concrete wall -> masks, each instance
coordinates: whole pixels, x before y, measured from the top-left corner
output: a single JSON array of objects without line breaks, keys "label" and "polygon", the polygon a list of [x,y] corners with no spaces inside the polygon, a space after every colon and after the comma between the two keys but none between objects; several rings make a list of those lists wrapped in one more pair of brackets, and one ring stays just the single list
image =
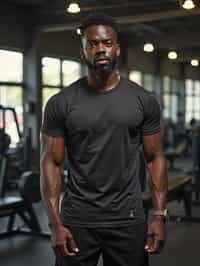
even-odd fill
[{"label": "concrete wall", "polygon": [[37,46],[38,44],[38,53],[42,56],[55,56],[72,59],[79,60],[80,60],[80,48],[78,36],[73,32],[67,31],[69,32],[59,32],[45,33],[41,33],[40,32]]},{"label": "concrete wall", "polygon": [[29,42],[31,31],[31,16],[32,15],[27,12],[23,12],[13,5],[5,4],[0,3],[0,49],[8,49],[21,50],[25,50]]}]

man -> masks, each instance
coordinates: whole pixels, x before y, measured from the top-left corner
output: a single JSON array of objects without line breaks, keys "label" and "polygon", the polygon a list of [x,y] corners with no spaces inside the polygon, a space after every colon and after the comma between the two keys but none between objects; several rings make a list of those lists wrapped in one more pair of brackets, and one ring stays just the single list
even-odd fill
[{"label": "man", "polygon": [[[117,68],[117,61],[120,54],[120,47],[118,43],[117,27],[112,18],[101,14],[93,14],[83,20],[81,27],[81,53],[88,70],[87,76],[77,81],[50,99],[45,110],[41,141],[42,145],[41,158],[41,189],[43,201],[47,210],[52,236],[52,242],[56,255],[56,265],[96,266],[101,253],[105,266],[138,266],[142,264],[144,250],[148,253],[155,253],[161,251],[165,238],[165,226],[164,219],[166,204],[167,180],[165,162],[161,145],[160,120],[160,108],[155,98],[138,85],[120,77]],[[155,216],[147,231],[139,182],[141,165],[141,144],[143,147],[145,156],[149,169]],[[69,172],[69,178],[66,190],[61,205],[61,215],[59,211],[59,199],[61,187],[60,169],[64,156],[64,149],[65,145],[67,149]]]}]

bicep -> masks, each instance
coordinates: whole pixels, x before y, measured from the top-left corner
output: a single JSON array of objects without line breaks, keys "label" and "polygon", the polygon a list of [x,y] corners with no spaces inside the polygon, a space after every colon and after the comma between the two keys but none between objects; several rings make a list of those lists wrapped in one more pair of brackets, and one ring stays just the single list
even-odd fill
[{"label": "bicep", "polygon": [[44,164],[46,160],[47,161],[50,161],[54,163],[56,165],[60,165],[62,162],[64,158],[64,139],[61,137],[53,137],[42,133],[41,136],[41,163]]}]

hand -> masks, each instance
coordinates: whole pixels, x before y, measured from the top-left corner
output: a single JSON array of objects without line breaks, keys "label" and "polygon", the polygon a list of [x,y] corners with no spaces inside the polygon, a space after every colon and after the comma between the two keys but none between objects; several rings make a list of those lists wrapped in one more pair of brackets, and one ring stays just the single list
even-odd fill
[{"label": "hand", "polygon": [[162,217],[158,217],[155,217],[154,221],[150,224],[148,225],[147,242],[145,246],[145,250],[149,253],[160,253],[162,250],[164,246],[166,238],[166,227]]},{"label": "hand", "polygon": [[51,237],[52,245],[54,249],[55,253],[64,256],[75,256],[79,251],[78,247],[77,246],[69,229],[65,227],[61,224],[57,224],[50,227],[52,232]]}]

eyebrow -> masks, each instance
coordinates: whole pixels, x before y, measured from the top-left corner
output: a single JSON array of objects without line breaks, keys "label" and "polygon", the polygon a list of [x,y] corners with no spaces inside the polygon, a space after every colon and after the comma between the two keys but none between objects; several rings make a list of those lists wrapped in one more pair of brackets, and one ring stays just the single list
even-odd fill
[{"label": "eyebrow", "polygon": [[99,38],[98,39],[90,38],[92,39],[88,38],[87,41],[109,41],[113,39],[111,38]]}]

